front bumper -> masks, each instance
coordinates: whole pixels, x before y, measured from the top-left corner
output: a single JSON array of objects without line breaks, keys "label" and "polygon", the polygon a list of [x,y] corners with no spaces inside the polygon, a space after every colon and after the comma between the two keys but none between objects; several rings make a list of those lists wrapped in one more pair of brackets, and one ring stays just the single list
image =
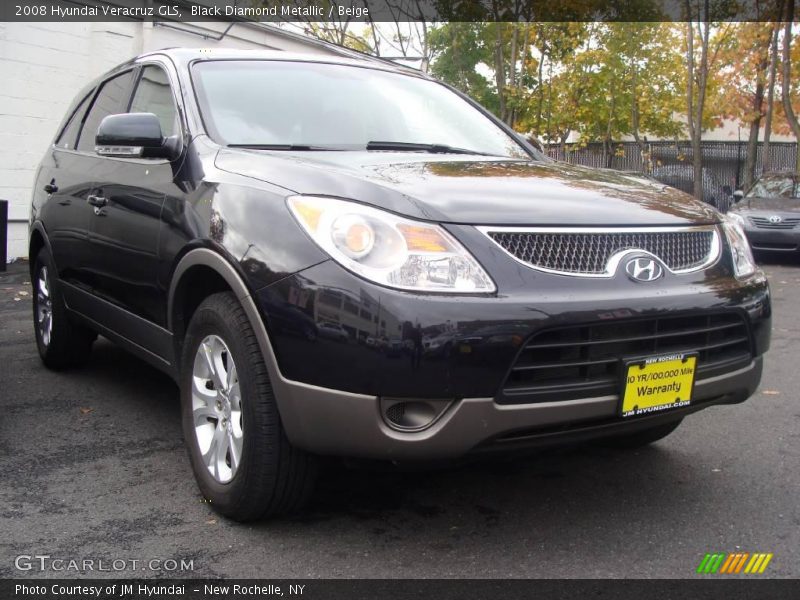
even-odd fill
[{"label": "front bumper", "polygon": [[608,396],[570,401],[515,405],[500,405],[492,398],[465,398],[457,401],[429,428],[413,434],[390,429],[382,417],[379,398],[327,389],[283,380],[275,391],[281,396],[281,417],[290,440],[297,446],[316,454],[398,461],[435,460],[461,457],[469,454],[574,443],[636,431],[680,418],[688,414],[715,404],[730,404],[743,402],[756,390],[761,377],[763,359],[757,358],[747,367],[725,375],[697,382],[692,404],[686,408],[623,420],[617,417],[618,396]]},{"label": "front bumper", "polygon": [[[706,271],[682,275],[669,274],[654,285],[633,282],[623,274],[604,280],[590,280],[535,272],[496,252],[476,256],[496,280],[498,294],[468,297],[413,294],[387,289],[362,280],[329,260],[257,291],[253,296],[267,328],[274,359],[271,375],[285,432],[294,445],[318,454],[403,461],[455,458],[473,452],[524,445],[558,443],[628,432],[677,418],[713,404],[742,402],[754,392],[761,378],[762,354],[769,348],[771,311],[768,283],[761,272],[744,281],[734,279],[728,254]],[[624,420],[617,416],[618,395],[610,393],[565,400],[510,403],[501,398],[504,382],[524,340],[545,329],[592,322],[712,314],[722,312],[737,313],[746,325],[753,356],[734,370],[697,380],[692,404],[687,408]],[[431,425],[422,431],[400,431],[388,425],[380,406],[387,399],[448,400],[449,408]],[[317,336],[288,316],[300,311],[306,316],[304,322],[339,322],[351,337],[344,341]],[[446,333],[454,347],[442,352],[425,351],[425,337]]]},{"label": "front bumper", "polygon": [[750,226],[745,229],[745,233],[752,248],[757,251],[790,252],[797,252],[800,248],[800,229],[780,230],[773,230],[754,227]]}]

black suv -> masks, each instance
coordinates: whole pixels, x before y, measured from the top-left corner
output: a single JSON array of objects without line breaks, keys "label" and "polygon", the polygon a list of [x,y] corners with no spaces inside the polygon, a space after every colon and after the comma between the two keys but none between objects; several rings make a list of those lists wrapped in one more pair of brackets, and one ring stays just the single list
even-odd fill
[{"label": "black suv", "polygon": [[30,221],[30,248],[37,346],[47,367],[62,368],[84,362],[98,333],[173,376],[180,386],[185,437],[198,485],[217,511],[241,521],[283,512],[301,505],[313,481],[317,455],[329,455],[401,462],[440,459],[596,439],[631,448],[670,434],[687,414],[713,405],[742,402],[756,390],[770,337],[770,294],[765,276],[756,268],[740,225],[683,193],[645,179],[551,162],[472,100],[418,72],[375,60],[321,58],[276,52],[176,50],[151,53],[119,66],[80,92],[37,172]]}]

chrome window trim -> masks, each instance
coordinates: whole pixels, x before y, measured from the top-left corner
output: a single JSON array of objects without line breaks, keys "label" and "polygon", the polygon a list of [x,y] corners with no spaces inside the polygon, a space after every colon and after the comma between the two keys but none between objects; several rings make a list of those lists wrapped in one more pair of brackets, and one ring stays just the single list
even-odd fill
[{"label": "chrome window trim", "polygon": [[[714,265],[720,258],[722,251],[721,239],[717,225],[699,225],[697,226],[636,227],[529,227],[477,226],[476,229],[480,232],[495,246],[518,263],[528,268],[545,273],[573,277],[585,278],[606,279],[614,277],[622,260],[633,254],[648,256],[654,258],[667,271],[676,275],[681,275],[704,270]],[[694,232],[697,231],[712,231],[711,247],[706,259],[702,264],[686,269],[673,270],[659,257],[648,251],[641,249],[625,249],[609,257],[604,273],[588,273],[561,271],[531,264],[520,259],[504,248],[491,237],[490,233],[528,233],[532,234],[549,233],[601,234],[620,233],[663,233]]]}]

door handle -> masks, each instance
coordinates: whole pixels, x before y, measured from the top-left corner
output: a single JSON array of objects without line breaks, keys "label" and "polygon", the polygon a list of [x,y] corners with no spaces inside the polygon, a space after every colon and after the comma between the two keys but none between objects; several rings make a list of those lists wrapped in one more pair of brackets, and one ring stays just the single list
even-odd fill
[{"label": "door handle", "polygon": [[92,195],[87,196],[87,202],[91,205],[99,208],[106,206],[108,202],[107,198],[100,196]]},{"label": "door handle", "polygon": [[50,194],[54,193],[58,191],[58,186],[56,185],[54,180],[53,180],[49,183],[44,185],[44,188],[43,188],[46,193]]}]

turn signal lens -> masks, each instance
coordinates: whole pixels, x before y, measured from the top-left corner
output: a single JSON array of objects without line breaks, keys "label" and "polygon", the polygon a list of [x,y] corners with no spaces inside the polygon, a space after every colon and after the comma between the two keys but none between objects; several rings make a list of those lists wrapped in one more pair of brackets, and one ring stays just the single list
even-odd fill
[{"label": "turn signal lens", "polygon": [[448,248],[446,242],[435,227],[420,226],[398,225],[398,229],[403,236],[410,251],[431,252],[446,252]]}]

